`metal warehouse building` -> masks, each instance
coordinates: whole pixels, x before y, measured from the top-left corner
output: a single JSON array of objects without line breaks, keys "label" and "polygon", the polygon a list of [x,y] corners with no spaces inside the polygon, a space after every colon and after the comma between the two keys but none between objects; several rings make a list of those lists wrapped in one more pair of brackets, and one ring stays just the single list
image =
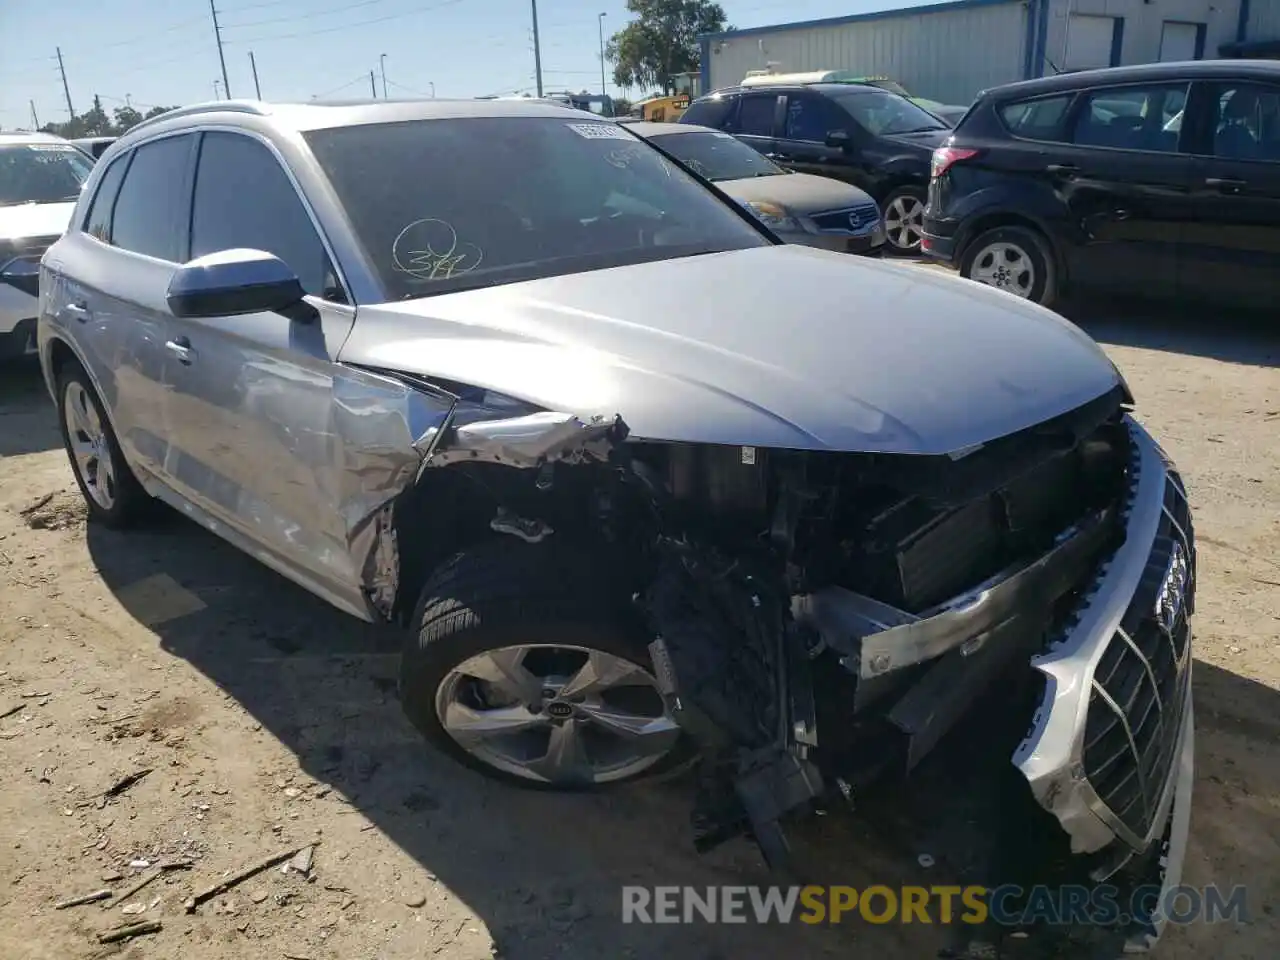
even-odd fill
[{"label": "metal warehouse building", "polygon": [[822,70],[846,70],[895,78],[914,95],[951,103],[968,103],[983,87],[1068,70],[1147,62],[1262,53],[1280,57],[1280,0],[956,0],[924,6],[725,32],[702,37],[701,91],[739,83],[750,70],[770,69],[786,73]]}]

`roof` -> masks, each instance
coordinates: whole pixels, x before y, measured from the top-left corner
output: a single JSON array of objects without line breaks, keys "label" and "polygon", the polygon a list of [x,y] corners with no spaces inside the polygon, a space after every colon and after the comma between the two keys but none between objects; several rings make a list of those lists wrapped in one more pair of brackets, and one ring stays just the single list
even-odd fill
[{"label": "roof", "polygon": [[800,21],[727,31],[702,35],[711,41],[750,36],[763,35],[812,28],[827,28],[869,21],[914,16],[1013,3],[1021,3],[1025,0],[949,0],[943,2],[814,20]]},{"label": "roof", "polygon": [[697,99],[701,100],[731,94],[750,92],[759,92],[761,88],[784,90],[790,89],[816,90],[823,93],[832,94],[836,93],[874,96],[878,95],[897,96],[891,92],[872,84],[851,81],[813,82],[786,82],[752,85],[734,84],[712,90]]},{"label": "roof", "polygon": [[1029,96],[1072,90],[1101,83],[1123,83],[1183,79],[1241,79],[1280,80],[1280,61],[1268,60],[1225,59],[1155,63],[1077,71],[997,86],[984,91],[983,96],[996,94],[1002,96],[1010,95]]},{"label": "roof", "polygon": [[718,133],[720,132],[704,126],[692,124],[646,121],[634,121],[626,124],[627,128],[643,138],[676,134],[703,133]]},{"label": "roof", "polygon": [[575,109],[536,99],[489,100],[416,98],[399,100],[379,99],[328,101],[315,100],[298,103],[245,100],[224,100],[195,104],[175,109],[137,125],[120,138],[131,140],[142,132],[151,130],[162,124],[181,127],[173,121],[203,122],[247,117],[268,118],[294,130],[303,131],[364,124],[404,122],[418,120],[481,117],[560,117],[582,121],[589,119],[606,120]]},{"label": "roof", "polygon": [[66,143],[66,139],[56,135],[41,132],[13,131],[0,132],[0,145],[5,144],[43,142]]}]

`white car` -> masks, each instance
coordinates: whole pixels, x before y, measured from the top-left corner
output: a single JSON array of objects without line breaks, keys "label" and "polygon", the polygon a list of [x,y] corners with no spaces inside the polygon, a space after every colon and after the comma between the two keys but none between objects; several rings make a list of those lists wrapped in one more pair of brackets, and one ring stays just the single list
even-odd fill
[{"label": "white car", "polygon": [[35,333],[38,310],[38,277],[40,257],[65,231],[81,190],[94,164],[86,154],[61,137],[37,133],[0,134],[0,360],[35,352]]}]

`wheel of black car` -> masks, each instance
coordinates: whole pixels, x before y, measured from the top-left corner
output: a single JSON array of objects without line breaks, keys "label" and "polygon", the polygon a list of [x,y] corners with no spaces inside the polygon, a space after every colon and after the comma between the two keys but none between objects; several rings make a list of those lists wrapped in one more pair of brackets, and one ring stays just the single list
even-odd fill
[{"label": "wheel of black car", "polygon": [[902,186],[890,192],[882,202],[882,216],[887,241],[896,253],[914,253],[920,251],[926,196],[924,188],[916,186]]},{"label": "wheel of black car", "polygon": [[71,364],[64,368],[57,381],[57,404],[61,433],[76,481],[87,503],[90,518],[116,528],[128,526],[142,517],[151,500],[124,459],[114,431],[87,373],[77,365]]},{"label": "wheel of black car", "polygon": [[1052,303],[1056,295],[1056,279],[1052,260],[1047,245],[1037,232],[1029,228],[1013,226],[990,229],[976,237],[966,248],[960,264],[960,273],[963,277],[1004,290],[1017,296],[1046,306]]},{"label": "wheel of black car", "polygon": [[428,741],[462,763],[501,781],[536,789],[587,791],[672,771],[692,757],[692,746],[666,711],[657,688],[644,634],[612,610],[586,560],[547,545],[528,545],[514,541],[492,542],[460,554],[435,572],[423,590],[401,663],[400,695],[408,717]]}]

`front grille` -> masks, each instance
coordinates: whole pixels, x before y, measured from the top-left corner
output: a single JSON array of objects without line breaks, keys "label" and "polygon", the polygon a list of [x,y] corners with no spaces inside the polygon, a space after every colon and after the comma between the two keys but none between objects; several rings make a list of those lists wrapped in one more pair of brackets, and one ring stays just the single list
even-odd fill
[{"label": "front grille", "polygon": [[1088,709],[1083,758],[1085,775],[1099,799],[1128,831],[1131,844],[1141,846],[1151,832],[1174,762],[1183,716],[1190,661],[1188,617],[1194,612],[1195,548],[1191,516],[1183,484],[1177,473],[1169,470],[1160,525],[1138,587],[1095,672]]},{"label": "front grille", "polygon": [[816,215],[811,218],[819,229],[844,232],[858,232],[871,226],[878,221],[880,214],[874,201],[851,208]]}]

